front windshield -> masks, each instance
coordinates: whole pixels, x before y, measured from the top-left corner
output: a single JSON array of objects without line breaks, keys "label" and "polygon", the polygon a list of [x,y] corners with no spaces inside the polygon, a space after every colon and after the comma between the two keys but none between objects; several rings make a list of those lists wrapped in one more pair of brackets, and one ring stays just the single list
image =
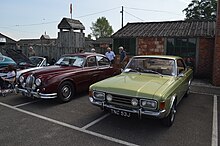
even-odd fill
[{"label": "front windshield", "polygon": [[34,66],[39,66],[40,64],[43,60],[43,58],[33,57],[31,57],[29,58]]},{"label": "front windshield", "polygon": [[82,67],[85,61],[85,57],[79,56],[63,56],[65,57],[61,57],[55,64],[55,65],[68,66],[75,66]]},{"label": "front windshield", "polygon": [[163,75],[168,75],[172,76],[175,75],[174,70],[174,60],[172,59],[159,58],[147,57],[137,57],[135,58],[134,58],[129,62],[124,71],[127,72],[134,72],[147,73],[151,73]]}]

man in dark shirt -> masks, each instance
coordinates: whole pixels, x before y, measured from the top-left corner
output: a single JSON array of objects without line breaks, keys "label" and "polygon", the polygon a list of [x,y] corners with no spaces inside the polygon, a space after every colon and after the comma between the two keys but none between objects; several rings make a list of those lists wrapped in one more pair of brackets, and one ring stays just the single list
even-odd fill
[{"label": "man in dark shirt", "polygon": [[126,53],[123,47],[121,47],[123,46],[119,47],[120,61],[121,67],[124,68],[125,66]]}]

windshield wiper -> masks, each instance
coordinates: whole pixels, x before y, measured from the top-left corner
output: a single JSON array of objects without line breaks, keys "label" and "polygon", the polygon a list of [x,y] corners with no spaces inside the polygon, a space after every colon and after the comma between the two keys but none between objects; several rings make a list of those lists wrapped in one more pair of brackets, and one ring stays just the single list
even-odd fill
[{"label": "windshield wiper", "polygon": [[160,73],[156,71],[152,70],[150,70],[147,69],[143,71],[145,72],[157,74],[163,77],[164,76]]},{"label": "windshield wiper", "polygon": [[138,70],[129,68],[127,68],[123,71],[126,73],[132,72],[136,72],[140,73]]}]

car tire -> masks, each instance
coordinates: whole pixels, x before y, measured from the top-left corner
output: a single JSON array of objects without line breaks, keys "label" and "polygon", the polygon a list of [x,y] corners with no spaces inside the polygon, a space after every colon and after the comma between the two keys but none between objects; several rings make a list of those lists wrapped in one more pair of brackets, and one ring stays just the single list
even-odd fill
[{"label": "car tire", "polygon": [[71,100],[74,94],[74,87],[72,83],[68,81],[64,81],[66,82],[61,83],[58,89],[58,100],[63,103],[68,102]]},{"label": "car tire", "polygon": [[184,97],[188,97],[189,93],[190,95],[190,90],[191,82],[193,81],[189,80],[188,87],[188,88],[185,94],[184,93]]},{"label": "car tire", "polygon": [[176,107],[175,103],[174,103],[171,108],[169,115],[163,119],[162,120],[162,124],[167,127],[171,127],[174,122],[175,118],[176,111]]}]

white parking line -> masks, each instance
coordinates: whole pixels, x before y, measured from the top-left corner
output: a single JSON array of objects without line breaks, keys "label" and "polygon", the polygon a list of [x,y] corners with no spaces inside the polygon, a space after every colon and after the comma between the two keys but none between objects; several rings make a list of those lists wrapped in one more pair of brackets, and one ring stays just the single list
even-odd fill
[{"label": "white parking line", "polygon": [[212,133],[212,145],[210,146],[218,146],[218,120],[217,105],[217,95],[214,95],[213,106],[213,118]]},{"label": "white parking line", "polygon": [[37,100],[33,101],[21,104],[15,106],[13,106],[17,108],[18,107],[22,107],[20,106],[28,105],[39,101],[41,100]]},{"label": "white parking line", "polygon": [[82,128],[82,129],[86,129],[97,123],[110,115],[109,113],[99,118],[88,124],[83,127]]},{"label": "white parking line", "polygon": [[104,139],[117,143],[129,146],[138,146],[138,145],[124,141],[119,139],[104,135],[94,132],[84,129],[68,124],[63,122],[59,121],[49,118],[43,116],[27,111],[20,109],[16,107],[14,107],[10,105],[0,102],[0,105],[4,106],[11,109],[21,112],[34,117],[38,117],[37,118],[45,120],[59,125],[70,128],[74,130],[75,130],[88,134]]},{"label": "white parking line", "polygon": [[[213,96],[214,94],[205,93],[201,92],[198,92],[190,91],[190,93],[199,94],[204,95],[208,95]],[[219,94],[219,96],[220,96],[220,95]]]}]

